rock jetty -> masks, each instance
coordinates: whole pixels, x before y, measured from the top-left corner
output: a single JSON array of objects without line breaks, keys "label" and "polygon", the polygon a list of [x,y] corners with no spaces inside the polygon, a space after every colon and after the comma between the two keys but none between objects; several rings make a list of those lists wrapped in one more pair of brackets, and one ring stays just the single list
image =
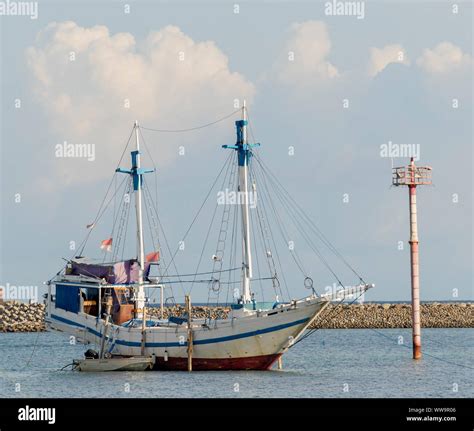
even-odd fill
[{"label": "rock jetty", "polygon": [[[411,304],[401,303],[392,304],[364,303],[365,304],[338,305],[330,304],[325,310],[315,321],[312,326],[324,329],[389,328],[411,328]],[[423,328],[474,328],[474,310],[473,303],[442,303],[430,302],[421,305],[421,322]],[[44,304],[28,304],[17,302],[5,302],[0,304],[0,332],[33,332],[45,330],[44,320],[45,308]],[[224,318],[229,312],[231,307],[217,307],[193,306],[193,318]],[[182,316],[185,311],[183,306],[177,305],[172,307],[165,307],[165,319],[171,315]],[[149,308],[151,316],[160,317],[160,308]]]},{"label": "rock jetty", "polygon": [[[338,305],[330,304],[313,323],[311,327],[319,327],[323,329],[350,329],[373,328],[411,328],[411,304],[402,303],[390,304],[366,303],[364,304]],[[474,308],[472,303],[434,303],[421,304],[421,319],[422,327],[433,328],[469,328],[474,327],[474,318],[473,314]],[[198,318],[210,317],[213,319],[227,315],[231,307],[217,307],[193,306],[193,317]],[[165,319],[170,315],[180,316],[184,314],[185,310],[183,306],[178,305],[164,309]],[[153,316],[160,317],[160,309],[150,309]]]},{"label": "rock jetty", "polygon": [[45,330],[44,318],[45,312],[45,305],[39,303],[29,304],[15,301],[13,302],[0,302],[0,332],[36,332]]}]

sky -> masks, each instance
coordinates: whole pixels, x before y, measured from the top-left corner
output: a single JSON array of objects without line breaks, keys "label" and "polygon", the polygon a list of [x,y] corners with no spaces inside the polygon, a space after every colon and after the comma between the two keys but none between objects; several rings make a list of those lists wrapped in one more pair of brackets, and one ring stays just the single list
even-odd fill
[{"label": "sky", "polygon": [[[102,200],[135,120],[145,128],[182,129],[211,122],[232,112],[246,99],[254,139],[261,144],[259,156],[365,281],[376,284],[364,300],[410,300],[408,189],[391,187],[391,167],[407,165],[409,159],[392,152],[409,145],[419,157],[418,164],[432,166],[433,186],[418,187],[418,204],[422,300],[473,299],[472,210],[472,105],[473,101],[472,2],[417,1],[407,2],[374,1],[355,2],[360,8],[349,11],[350,2],[248,1],[243,2],[39,1],[37,17],[0,15],[1,59],[1,213],[0,285],[39,286],[54,275],[71,254],[71,242],[80,244]],[[176,248],[228,154],[220,145],[235,143],[234,117],[191,133],[159,133],[141,129],[157,170],[158,211],[172,250]],[[212,213],[212,207],[204,210],[177,261],[180,274],[195,270]],[[335,281],[287,221],[288,232],[317,290],[323,292]],[[290,250],[281,242],[283,269],[292,298],[305,297],[304,278],[293,264]],[[100,240],[106,238],[112,219],[104,216],[87,246],[91,257],[101,257]],[[58,157],[57,147],[65,144],[89,144],[95,151],[88,157]],[[205,284],[192,287],[193,302],[206,302],[209,288]],[[212,268],[210,247],[199,270]],[[351,285],[359,281],[343,271],[343,284]],[[176,301],[182,301],[182,291],[175,290]],[[133,235],[128,246],[133,258]],[[128,154],[121,165],[129,165]]]}]

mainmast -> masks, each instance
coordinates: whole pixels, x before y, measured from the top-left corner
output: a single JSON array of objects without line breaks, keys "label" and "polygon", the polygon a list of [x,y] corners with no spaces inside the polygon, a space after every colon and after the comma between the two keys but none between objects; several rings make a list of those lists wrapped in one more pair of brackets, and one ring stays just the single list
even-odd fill
[{"label": "mainmast", "polygon": [[136,120],[134,125],[136,141],[136,150],[131,152],[132,163],[132,167],[130,170],[119,168],[117,168],[115,172],[126,173],[132,176],[133,182],[133,187],[135,194],[136,217],[137,231],[137,257],[139,265],[138,290],[136,296],[135,304],[136,312],[136,317],[143,318],[145,302],[144,283],[145,256],[144,249],[143,223],[142,210],[142,194],[143,174],[146,173],[153,172],[153,170],[141,168],[139,134],[139,128],[138,123]]},{"label": "mainmast", "polygon": [[[136,307],[139,311],[138,312],[143,316],[144,312],[145,300],[144,289],[143,285],[144,277],[143,278],[145,261],[144,254],[144,242],[143,229],[142,206],[142,176],[138,174],[137,179],[138,184],[136,188],[134,183],[136,212],[137,230],[137,255],[139,263],[138,291]],[[139,142],[139,134],[138,121],[135,121],[136,151],[132,152],[132,159],[135,153],[135,162],[133,164],[139,172],[141,166],[141,162]]]},{"label": "mainmast", "polygon": [[248,123],[247,118],[246,104],[244,100],[242,111],[242,119],[235,122],[236,128],[237,140],[236,145],[224,145],[223,148],[228,148],[235,149],[238,153],[238,161],[239,183],[238,189],[239,193],[239,201],[241,205],[242,213],[242,263],[243,267],[242,288],[242,292],[241,299],[244,304],[251,301],[250,283],[252,276],[252,264],[250,230],[249,203],[248,170],[249,163],[252,153],[250,148],[261,144],[248,144],[247,135],[247,127]]}]

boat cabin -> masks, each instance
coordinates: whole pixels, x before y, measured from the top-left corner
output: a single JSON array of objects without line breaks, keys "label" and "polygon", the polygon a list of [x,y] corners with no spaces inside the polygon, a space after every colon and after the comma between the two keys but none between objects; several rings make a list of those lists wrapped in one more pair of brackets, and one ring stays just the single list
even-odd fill
[{"label": "boat cabin", "polygon": [[[113,301],[111,318],[114,323],[119,325],[133,318],[135,308],[132,299],[133,294],[132,290],[138,279],[138,262],[134,259],[109,263],[96,263],[84,258],[77,258],[67,264],[65,275],[61,281],[56,282],[55,307],[74,313],[85,313],[103,319],[105,311],[105,298],[112,294]],[[144,278],[148,279],[150,268],[149,264],[145,266]]]}]

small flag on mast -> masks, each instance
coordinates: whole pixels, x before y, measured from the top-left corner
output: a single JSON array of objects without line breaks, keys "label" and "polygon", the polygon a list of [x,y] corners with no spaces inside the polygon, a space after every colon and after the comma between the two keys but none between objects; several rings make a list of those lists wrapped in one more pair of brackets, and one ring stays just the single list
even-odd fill
[{"label": "small flag on mast", "polygon": [[111,238],[101,241],[101,246],[100,248],[105,250],[109,252],[112,250],[112,238]]},{"label": "small flag on mast", "polygon": [[159,256],[159,251],[155,251],[157,252],[152,252],[146,255],[146,262],[157,262],[159,260],[160,254]]}]

